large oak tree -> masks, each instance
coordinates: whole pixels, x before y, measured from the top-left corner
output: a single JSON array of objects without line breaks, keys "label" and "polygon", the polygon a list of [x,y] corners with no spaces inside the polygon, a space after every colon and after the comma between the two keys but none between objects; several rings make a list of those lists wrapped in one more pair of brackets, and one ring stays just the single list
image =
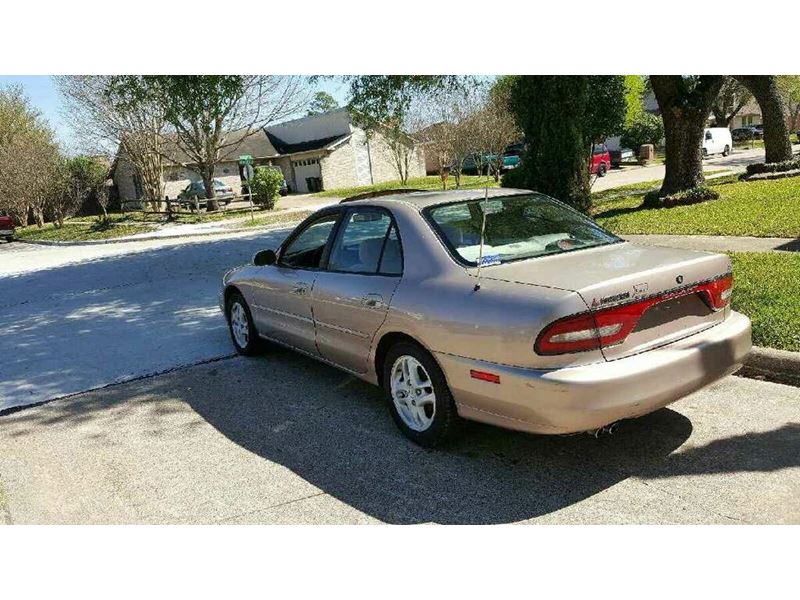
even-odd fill
[{"label": "large oak tree", "polygon": [[672,75],[650,75],[650,82],[662,114],[666,142],[665,176],[658,196],[662,197],[681,191],[701,186],[704,182],[702,162],[702,147],[704,128],[714,102],[724,82],[724,77],[719,75],[688,76]]},{"label": "large oak tree", "polygon": [[786,111],[777,76],[773,75],[739,75],[735,78],[742,82],[753,95],[761,108],[764,130],[765,162],[770,163],[781,162],[792,159],[792,150],[789,135],[790,134],[786,120]]}]

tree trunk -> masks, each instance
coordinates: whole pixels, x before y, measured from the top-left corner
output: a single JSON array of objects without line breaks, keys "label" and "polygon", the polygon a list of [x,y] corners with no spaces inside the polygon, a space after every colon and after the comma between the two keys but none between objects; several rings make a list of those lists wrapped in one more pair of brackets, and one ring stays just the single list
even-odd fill
[{"label": "tree trunk", "polygon": [[659,196],[666,196],[682,190],[694,188],[703,184],[704,180],[702,160],[703,156],[702,147],[706,116],[702,113],[685,114],[689,111],[676,108],[666,110],[662,113],[664,124],[666,146],[665,151],[665,176]]},{"label": "tree trunk", "polygon": [[761,76],[754,76],[735,76],[746,86],[756,99],[761,109],[764,129],[765,162],[769,163],[782,162],[792,159],[792,149],[789,137],[790,133],[786,122],[783,102],[777,84],[777,77],[773,75]]},{"label": "tree trunk", "polygon": [[702,146],[705,122],[711,110],[711,106],[725,79],[721,76],[702,76],[691,86],[680,76],[675,75],[663,76],[654,75],[649,78],[662,114],[666,142],[665,177],[658,196],[662,197],[700,186],[704,183],[702,163]]},{"label": "tree trunk", "polygon": [[210,212],[219,210],[219,203],[215,197],[215,191],[213,181],[213,172],[214,168],[213,166],[201,165],[201,176],[204,184],[206,196],[206,208],[207,212]]}]

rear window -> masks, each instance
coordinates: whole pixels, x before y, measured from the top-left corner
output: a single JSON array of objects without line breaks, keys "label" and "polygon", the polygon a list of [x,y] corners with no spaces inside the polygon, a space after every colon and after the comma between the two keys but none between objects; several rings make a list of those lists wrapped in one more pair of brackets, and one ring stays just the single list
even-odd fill
[{"label": "rear window", "polygon": [[472,266],[477,265],[481,251],[481,231],[485,211],[486,217],[482,257],[482,264],[486,266],[541,256],[557,254],[620,242],[621,239],[603,229],[588,218],[560,202],[541,194],[532,194],[482,200],[474,200],[431,207],[424,211],[425,216],[443,240],[453,256],[460,262]]}]

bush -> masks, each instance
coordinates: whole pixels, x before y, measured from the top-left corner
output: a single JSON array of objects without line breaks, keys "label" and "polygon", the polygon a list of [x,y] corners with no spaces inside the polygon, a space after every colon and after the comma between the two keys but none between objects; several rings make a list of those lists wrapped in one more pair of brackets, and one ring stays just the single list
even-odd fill
[{"label": "bush", "polygon": [[675,206],[695,204],[709,200],[714,200],[719,198],[718,192],[706,186],[700,186],[690,189],[681,191],[671,195],[663,196],[659,196],[659,190],[650,192],[644,196],[643,206],[654,208],[658,207],[671,208]]},{"label": "bush", "polygon": [[279,169],[272,167],[262,167],[256,167],[251,183],[251,191],[253,195],[253,201],[257,204],[269,210],[274,207],[284,180],[282,173]]},{"label": "bush", "polygon": [[787,161],[774,163],[758,163],[747,165],[746,170],[746,176],[765,173],[774,173],[790,171],[800,169],[800,158]]},{"label": "bush", "polygon": [[643,113],[637,117],[635,121],[625,128],[620,141],[622,147],[632,149],[638,154],[639,148],[645,144],[652,144],[656,147],[664,137],[664,131],[662,118],[649,113]]},{"label": "bush", "polygon": [[525,188],[525,179],[522,172],[519,168],[516,168],[508,171],[501,176],[501,187],[514,188]]}]

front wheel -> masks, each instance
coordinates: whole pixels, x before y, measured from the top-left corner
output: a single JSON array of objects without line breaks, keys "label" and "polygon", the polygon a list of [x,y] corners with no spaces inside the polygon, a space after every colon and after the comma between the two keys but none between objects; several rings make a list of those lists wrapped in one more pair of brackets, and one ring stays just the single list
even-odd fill
[{"label": "front wheel", "polygon": [[418,345],[408,342],[400,342],[392,347],[387,354],[383,368],[383,385],[386,393],[390,411],[397,426],[406,437],[419,445],[430,448],[439,445],[452,436],[459,422],[457,410],[443,373],[433,357]]},{"label": "front wheel", "polygon": [[254,325],[251,313],[249,307],[241,294],[236,291],[229,296],[226,306],[226,314],[232,341],[236,350],[239,354],[248,356],[256,354],[261,349],[260,339]]},{"label": "front wheel", "polygon": [[598,174],[597,172],[598,177],[603,177],[606,175],[607,171],[607,167],[605,163],[601,163],[598,168]]},{"label": "front wheel", "polygon": [[727,157],[730,153],[730,148],[727,144],[724,148],[722,155],[725,157]]}]

